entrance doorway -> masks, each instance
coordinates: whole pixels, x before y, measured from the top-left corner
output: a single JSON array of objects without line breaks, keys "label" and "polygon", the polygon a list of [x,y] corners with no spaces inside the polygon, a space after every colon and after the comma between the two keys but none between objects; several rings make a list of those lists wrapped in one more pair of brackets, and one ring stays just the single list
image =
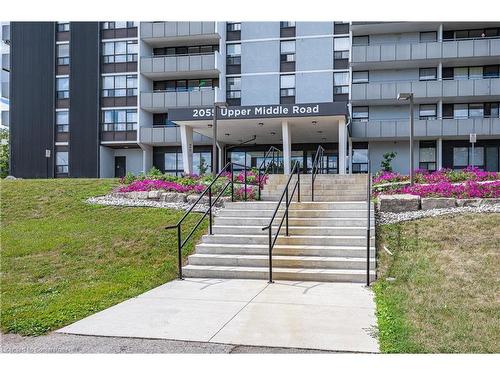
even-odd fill
[{"label": "entrance doorway", "polygon": [[126,174],[126,157],[124,156],[115,156],[115,178],[120,178],[125,176]]}]

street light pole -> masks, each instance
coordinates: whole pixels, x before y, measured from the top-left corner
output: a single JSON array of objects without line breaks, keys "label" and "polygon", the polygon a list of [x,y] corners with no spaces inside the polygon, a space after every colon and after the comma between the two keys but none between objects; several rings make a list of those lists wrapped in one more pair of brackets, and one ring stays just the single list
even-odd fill
[{"label": "street light pole", "polygon": [[213,140],[212,161],[212,175],[215,177],[217,174],[218,168],[217,141],[217,111],[218,107],[217,103],[214,103],[213,114]]}]

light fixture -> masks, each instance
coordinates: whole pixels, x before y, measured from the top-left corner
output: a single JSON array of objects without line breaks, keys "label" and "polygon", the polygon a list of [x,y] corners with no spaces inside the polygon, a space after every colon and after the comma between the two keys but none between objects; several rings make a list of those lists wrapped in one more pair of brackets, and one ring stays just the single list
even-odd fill
[{"label": "light fixture", "polygon": [[271,133],[270,131],[270,135],[276,135],[276,132],[272,131]]},{"label": "light fixture", "polygon": [[212,128],[213,125],[210,123],[206,125],[210,128]]},{"label": "light fixture", "polygon": [[327,138],[323,137],[322,140],[325,141],[326,141]]},{"label": "light fixture", "polygon": [[315,125],[317,124],[317,121],[313,120],[315,121],[312,121],[312,124]]},{"label": "light fixture", "polygon": [[400,100],[408,100],[414,95],[411,93],[399,93],[397,99]]},{"label": "light fixture", "polygon": [[225,133],[225,136],[230,136],[230,133]]},{"label": "light fixture", "polygon": [[321,131],[317,131],[318,134],[322,134],[324,132],[320,130]]},{"label": "light fixture", "polygon": [[260,122],[258,123],[259,127],[263,127],[264,125],[264,123],[262,122]]}]

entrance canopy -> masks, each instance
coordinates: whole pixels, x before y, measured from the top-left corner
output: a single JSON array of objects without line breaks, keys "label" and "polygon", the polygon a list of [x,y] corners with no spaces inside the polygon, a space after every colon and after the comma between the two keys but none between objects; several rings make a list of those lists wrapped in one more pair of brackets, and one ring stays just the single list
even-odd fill
[{"label": "entrance canopy", "polygon": [[[227,144],[239,144],[255,137],[254,144],[271,144],[282,143],[282,128],[284,121],[293,129],[293,143],[311,143],[338,142],[338,123],[345,123],[345,118],[347,114],[347,106],[345,102],[327,103],[292,104],[245,106],[232,106],[225,108],[218,108],[217,125],[218,141]],[[169,120],[177,124],[193,128],[196,132],[212,138],[212,132],[214,107],[197,107],[193,108],[177,108],[169,110]]]}]

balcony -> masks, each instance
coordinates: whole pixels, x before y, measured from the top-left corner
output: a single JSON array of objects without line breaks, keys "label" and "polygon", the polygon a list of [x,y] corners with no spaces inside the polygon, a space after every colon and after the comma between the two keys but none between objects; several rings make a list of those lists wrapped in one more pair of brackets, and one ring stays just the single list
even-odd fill
[{"label": "balcony", "polygon": [[140,36],[142,40],[153,46],[168,44],[170,42],[184,42],[189,43],[190,41],[203,42],[217,41],[220,37],[216,22],[141,22],[140,29]]},{"label": "balcony", "polygon": [[[479,117],[475,118],[451,119],[445,119],[423,120],[415,119],[414,124],[414,133],[415,137],[423,138],[428,137],[453,137],[455,136],[468,137],[470,133],[475,133],[479,136],[496,136],[500,135],[500,118],[486,118]],[[352,137],[359,139],[367,139],[378,138],[382,139],[409,138],[409,119],[395,119],[393,120],[370,120],[366,122],[358,121],[353,121],[351,127]]]},{"label": "balcony", "polygon": [[[139,137],[140,143],[159,146],[162,145],[164,146],[169,145],[180,145],[181,139],[179,127],[175,126],[176,127],[140,127],[139,132]],[[211,139],[202,135],[197,133],[193,133],[193,142],[197,144],[203,143],[204,144],[211,144]]]},{"label": "balcony", "polygon": [[211,89],[206,89],[202,90],[177,92],[142,92],[140,96],[140,102],[141,108],[151,112],[164,112],[169,108],[204,106],[213,106],[215,99],[215,90]]},{"label": "balcony", "polygon": [[160,56],[146,57],[142,57],[140,63],[141,73],[147,77],[152,79],[165,78],[205,78],[218,77],[220,70],[219,66],[221,61],[220,54],[216,51],[215,53],[187,55]]},{"label": "balcony", "polygon": [[380,104],[391,104],[397,102],[398,93],[405,92],[412,92],[416,100],[421,99],[428,99],[451,98],[460,97],[465,100],[469,98],[481,99],[479,97],[485,97],[498,96],[500,99],[500,78],[491,78],[487,79],[453,80],[419,81],[403,81],[360,83],[352,84],[351,91],[351,100],[357,104],[365,104],[363,102],[380,101]]},{"label": "balcony", "polygon": [[396,64],[401,67],[405,67],[418,66],[420,60],[440,60],[463,58],[473,58],[486,64],[491,61],[493,65],[500,55],[500,38],[483,38],[481,39],[449,40],[423,43],[389,43],[372,45],[352,46],[352,53],[351,62],[352,66],[357,68],[368,67],[373,65],[390,67]]}]

